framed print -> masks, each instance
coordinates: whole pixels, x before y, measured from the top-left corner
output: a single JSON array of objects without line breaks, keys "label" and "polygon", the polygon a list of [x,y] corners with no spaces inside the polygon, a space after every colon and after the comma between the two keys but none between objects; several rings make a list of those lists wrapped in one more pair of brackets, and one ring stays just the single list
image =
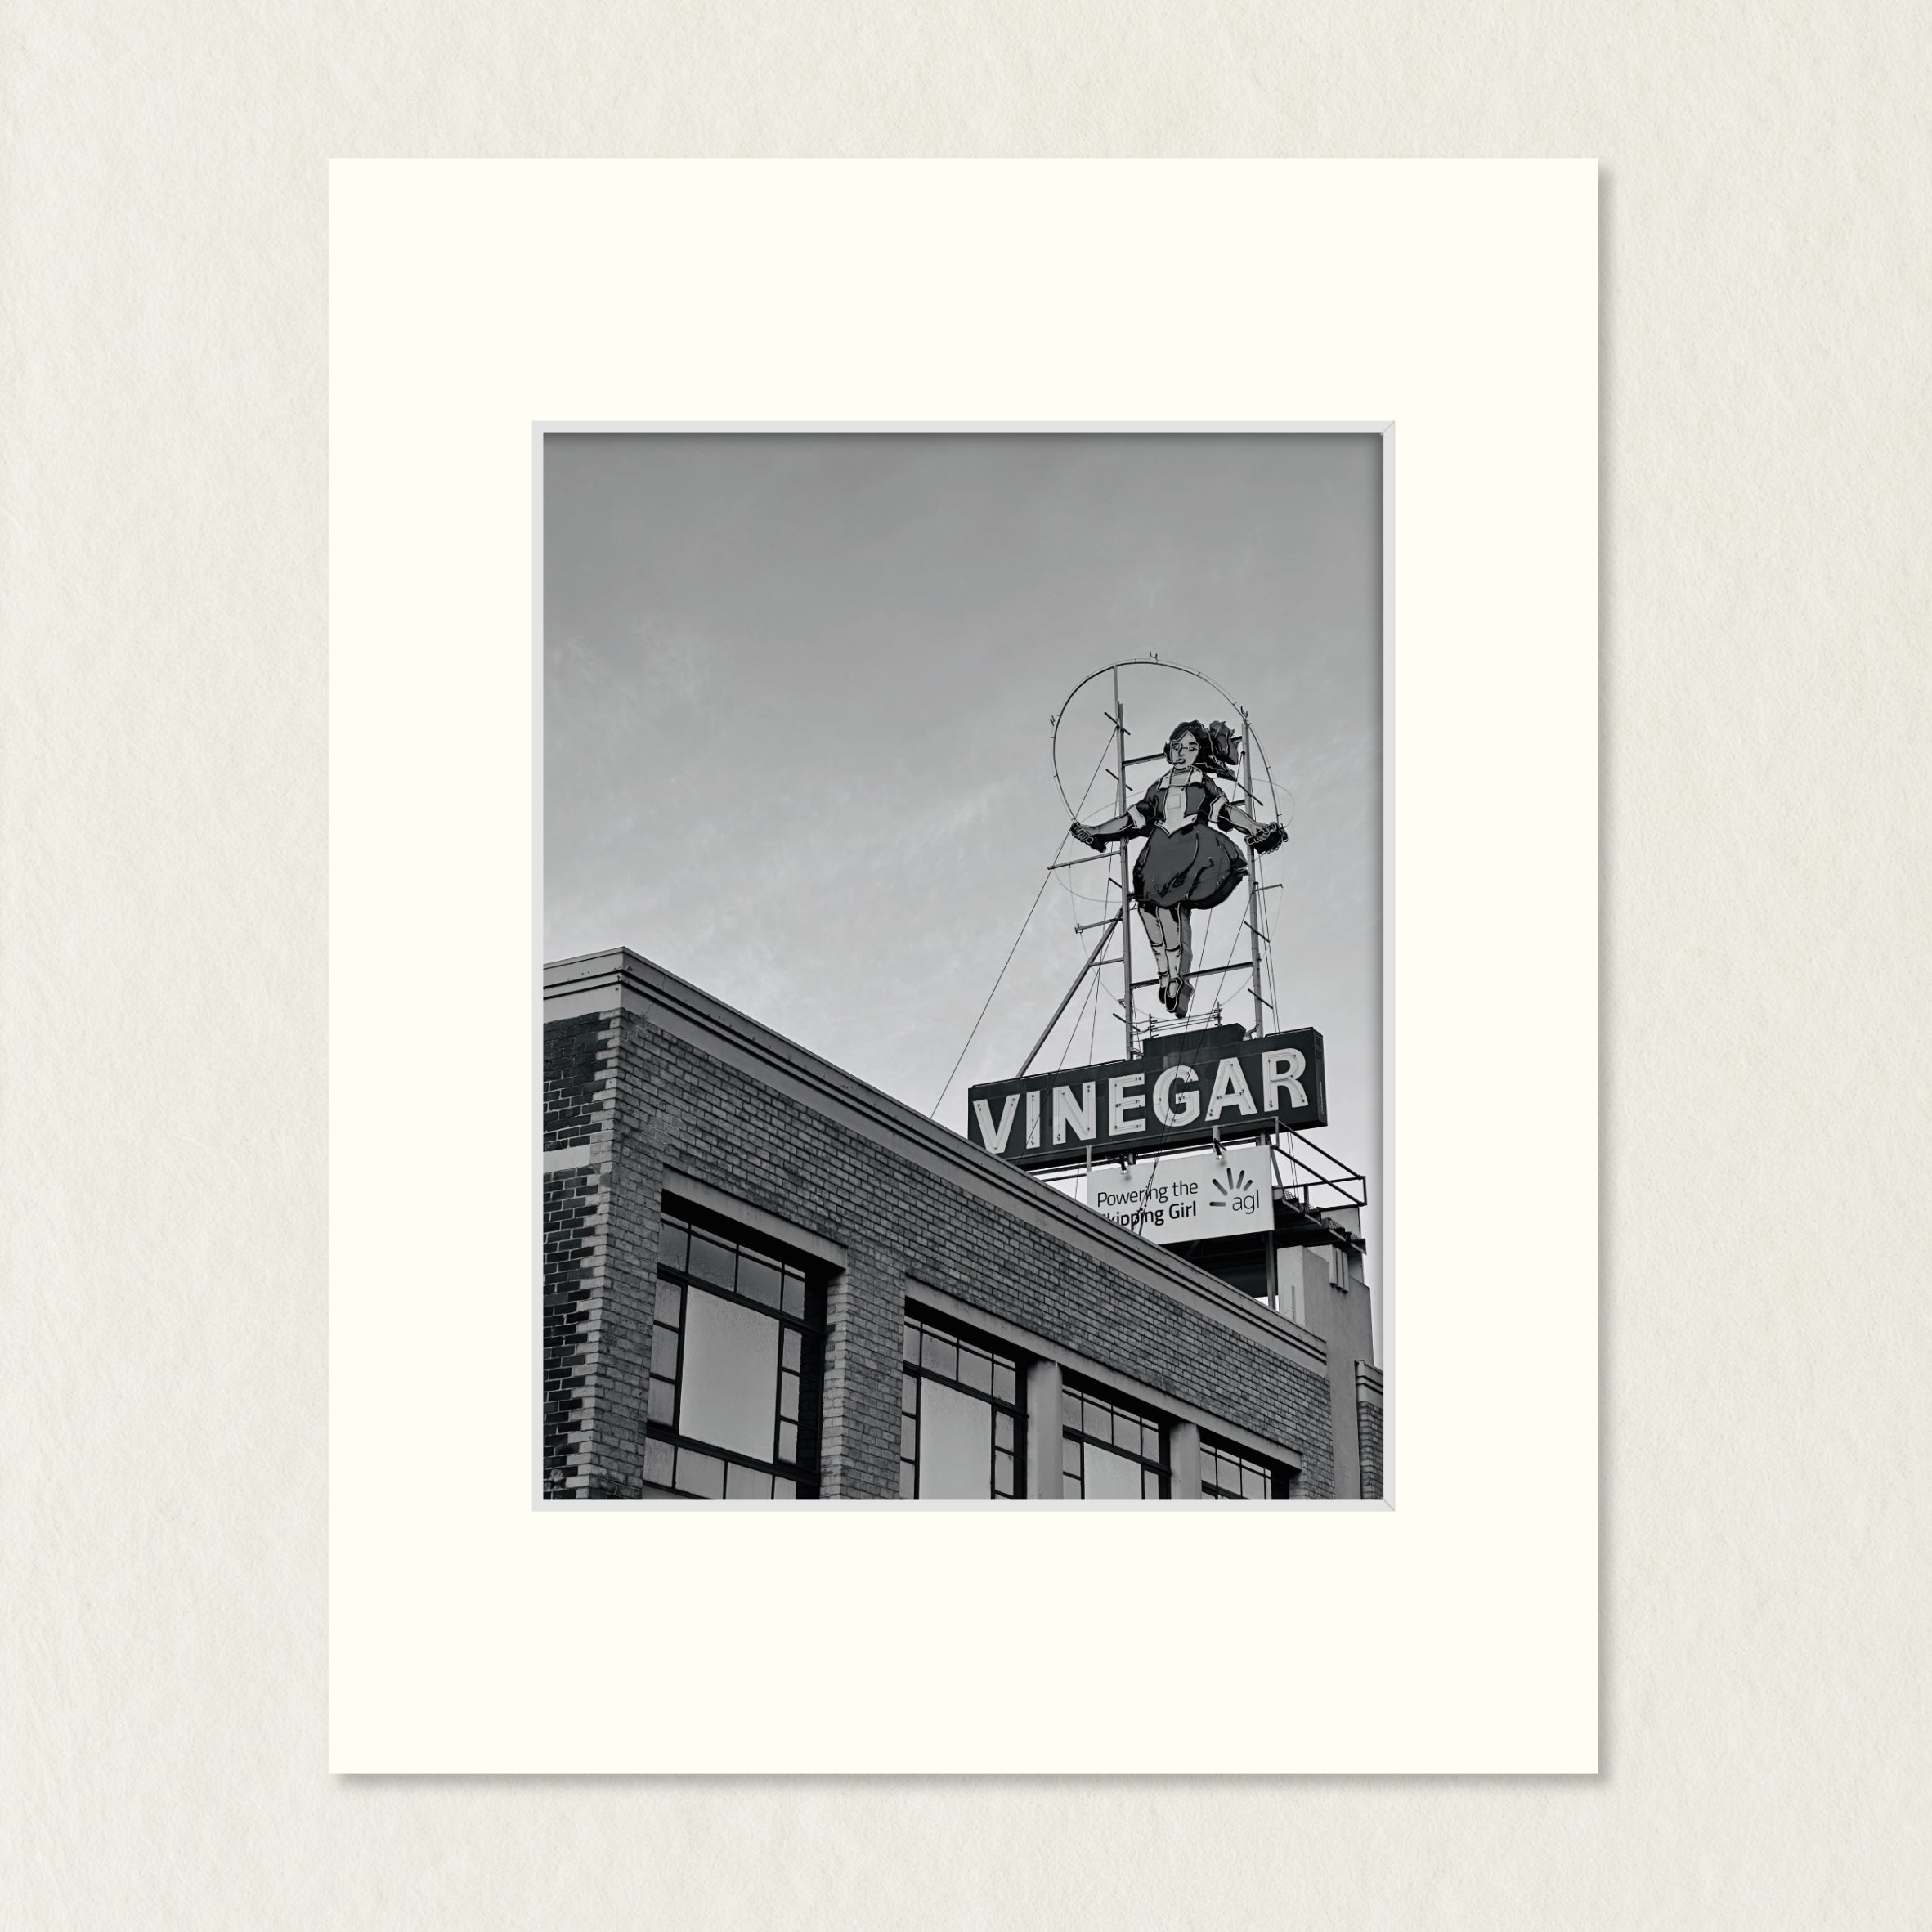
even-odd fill
[{"label": "framed print", "polygon": [[[331,1765],[338,1771],[1029,1772],[1590,1771],[1596,1753],[1596,182],[1588,162],[1477,164],[336,164],[331,185]],[[1272,1652],[1228,1699],[1201,1694],[1205,1643]],[[1053,945],[1000,956],[1037,885]]]}]

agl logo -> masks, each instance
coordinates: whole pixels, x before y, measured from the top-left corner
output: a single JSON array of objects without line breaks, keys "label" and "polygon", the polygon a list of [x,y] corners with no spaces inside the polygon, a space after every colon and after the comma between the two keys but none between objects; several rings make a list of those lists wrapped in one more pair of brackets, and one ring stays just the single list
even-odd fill
[{"label": "agl logo", "polygon": [[1258,1189],[1256,1182],[1244,1168],[1215,1176],[1212,1184],[1214,1204],[1236,1213],[1252,1213],[1257,1210],[1259,1204]]}]

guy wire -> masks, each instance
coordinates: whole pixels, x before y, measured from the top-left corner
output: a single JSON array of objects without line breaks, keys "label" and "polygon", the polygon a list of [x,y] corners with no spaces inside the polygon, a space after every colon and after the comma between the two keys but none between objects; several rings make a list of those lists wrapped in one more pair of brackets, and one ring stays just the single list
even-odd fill
[{"label": "guy wire", "polygon": [[[929,1118],[935,1117],[993,1000],[1048,884],[1055,876],[1051,869],[1071,835],[1070,831],[1062,833],[1048,861],[1039,886],[1006,957],[943,1087],[929,1112]],[[1107,749],[1105,746],[1082,796],[1083,804],[1105,758]]]}]

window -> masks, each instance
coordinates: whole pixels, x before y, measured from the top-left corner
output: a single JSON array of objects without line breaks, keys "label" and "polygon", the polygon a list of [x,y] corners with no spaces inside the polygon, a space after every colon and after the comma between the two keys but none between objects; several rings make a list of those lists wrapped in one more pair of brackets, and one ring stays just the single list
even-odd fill
[{"label": "window", "polygon": [[1269,1467],[1230,1448],[1203,1437],[1200,1444],[1202,1492],[1204,1498],[1223,1499],[1271,1499],[1285,1490]]},{"label": "window", "polygon": [[823,1292],[800,1265],[725,1228],[667,1206],[663,1216],[648,1401],[644,1477],[657,1487],[699,1497],[787,1499],[816,1493],[818,1399],[823,1324]]},{"label": "window", "polygon": [[1018,1359],[993,1346],[941,1325],[929,1316],[908,1313],[903,1328],[900,1495],[908,1499],[1014,1498],[1023,1492],[1019,1471],[1023,1433]]},{"label": "window", "polygon": [[1111,1396],[1070,1383],[1062,1388],[1063,1471],[1065,1495],[1088,1499],[1138,1499],[1165,1497],[1169,1491],[1164,1433],[1159,1420]]}]

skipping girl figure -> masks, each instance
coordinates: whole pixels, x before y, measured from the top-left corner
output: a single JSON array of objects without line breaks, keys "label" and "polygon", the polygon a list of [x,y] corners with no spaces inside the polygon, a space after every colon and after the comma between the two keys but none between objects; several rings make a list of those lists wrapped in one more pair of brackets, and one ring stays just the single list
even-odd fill
[{"label": "skipping girl figure", "polygon": [[1280,823],[1262,825],[1216,784],[1216,776],[1232,777],[1238,742],[1226,723],[1187,720],[1176,726],[1165,746],[1169,768],[1125,814],[1093,827],[1074,822],[1072,836],[1094,849],[1141,836],[1148,840],[1132,871],[1132,894],[1157,962],[1161,1002],[1178,1016],[1186,1016],[1191,1002],[1192,912],[1223,903],[1248,873],[1248,861],[1215,827],[1229,827],[1244,834],[1254,852],[1271,853],[1286,840]]}]

